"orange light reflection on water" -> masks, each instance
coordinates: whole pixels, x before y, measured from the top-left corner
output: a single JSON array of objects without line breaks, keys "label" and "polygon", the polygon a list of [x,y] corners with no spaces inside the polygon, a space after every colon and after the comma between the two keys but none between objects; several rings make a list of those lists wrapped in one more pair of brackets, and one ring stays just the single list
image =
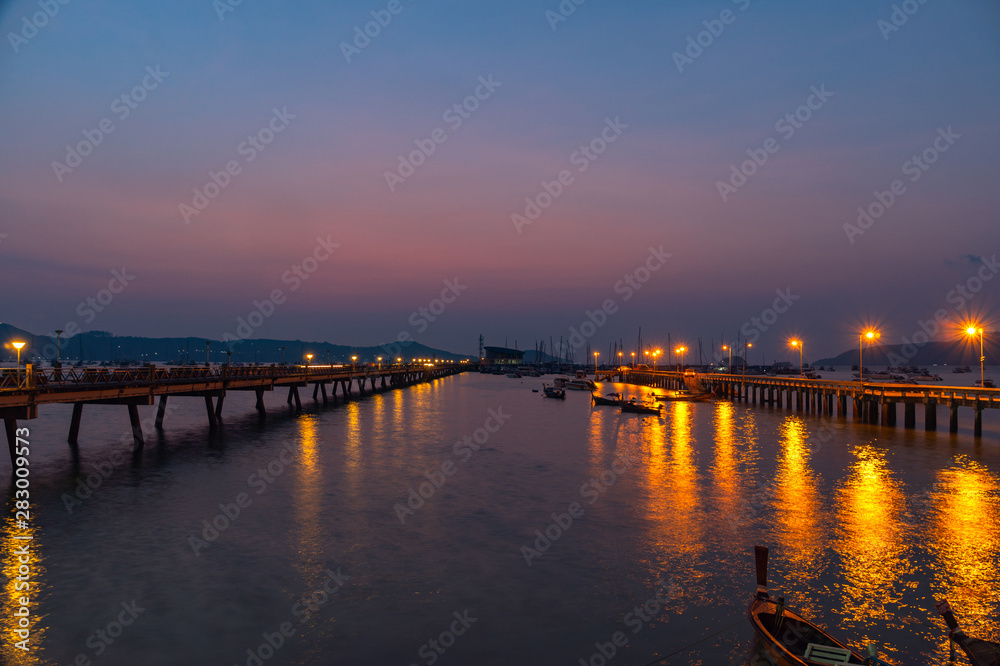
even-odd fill
[{"label": "orange light reflection on water", "polygon": [[[46,628],[39,614],[39,601],[42,591],[40,584],[45,572],[39,552],[38,531],[29,526],[26,530],[16,527],[15,508],[12,498],[8,503],[7,514],[0,536],[3,540],[2,551],[2,564],[4,579],[3,606],[0,610],[0,626],[4,637],[0,652],[0,663],[12,666],[26,666],[45,663],[42,658],[42,647]],[[25,627],[20,626],[19,619],[14,614],[21,606],[18,600],[23,597],[30,598],[27,626],[29,633],[27,645],[28,652],[14,646],[23,639],[17,632]],[[17,581],[21,566],[27,566],[30,572],[26,581]],[[19,552],[23,544],[28,544],[28,555]],[[16,536],[31,536],[30,540],[13,538]],[[19,590],[25,583],[30,587]]]},{"label": "orange light reflection on water", "polygon": [[983,465],[959,455],[955,465],[938,473],[938,482],[928,497],[933,508],[929,526],[931,546],[939,565],[933,568],[936,595],[946,596],[962,622],[963,628],[967,633],[980,639],[1000,641],[1000,567],[1000,480]]}]

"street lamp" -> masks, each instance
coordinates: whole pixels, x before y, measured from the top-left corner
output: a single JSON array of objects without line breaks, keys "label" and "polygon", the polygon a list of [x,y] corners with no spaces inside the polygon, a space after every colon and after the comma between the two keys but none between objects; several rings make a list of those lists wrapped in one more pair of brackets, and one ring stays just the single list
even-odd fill
[{"label": "street lamp", "polygon": [[803,348],[804,346],[801,340],[791,340],[789,344],[793,347],[797,347],[800,353],[800,378],[803,374]]},{"label": "street lamp", "polygon": [[57,339],[57,365],[61,368],[61,357],[60,353],[61,349],[61,335],[64,331],[61,329],[56,329]]},{"label": "street lamp", "polygon": [[732,374],[731,364],[732,362],[732,347],[724,345],[722,347],[723,351],[728,350],[729,354],[729,363],[727,367],[728,374]]},{"label": "street lamp", "polygon": [[635,352],[631,352],[632,362],[632,366],[634,369],[635,365]]},{"label": "street lamp", "polygon": [[307,361],[306,365],[309,366],[314,355],[311,353],[305,355]]},{"label": "street lamp", "polygon": [[745,380],[747,361],[747,350],[752,347],[752,343],[746,342],[744,348],[743,362],[742,373],[743,379]]},{"label": "street lamp", "polygon": [[623,352],[621,351],[618,352],[619,362],[619,368],[622,364],[622,360]]},{"label": "street lamp", "polygon": [[381,366],[382,358],[380,355],[378,358],[377,356],[378,365],[378,369],[381,370]]},{"label": "street lamp", "polygon": [[357,357],[358,356],[354,355],[352,357],[351,355],[352,363],[352,370],[355,368]]},{"label": "street lamp", "polygon": [[686,351],[686,347],[679,347],[674,351],[678,356],[678,372],[681,372],[682,368],[682,354]]},{"label": "street lamp", "polygon": [[662,351],[658,349],[654,351],[653,356],[653,367],[654,373],[656,370],[656,366],[657,358],[662,352]]},{"label": "street lamp", "polygon": [[17,385],[19,389],[21,386],[21,372],[20,359],[21,349],[27,344],[22,341],[13,341],[12,344],[17,351]]},{"label": "street lamp", "polygon": [[966,333],[970,336],[974,338],[977,332],[980,338],[980,364],[981,374],[980,387],[985,389],[984,362],[985,358],[984,351],[984,329],[981,327],[976,327],[975,325],[971,325],[966,329]]},{"label": "street lamp", "polygon": [[597,359],[599,355],[599,352],[595,351],[596,352],[593,352],[594,357],[595,369],[595,378],[596,380],[597,366]]},{"label": "street lamp", "polygon": [[879,338],[881,333],[874,329],[869,329],[859,334],[859,387],[863,390],[863,348],[864,340],[867,339],[870,343]]}]

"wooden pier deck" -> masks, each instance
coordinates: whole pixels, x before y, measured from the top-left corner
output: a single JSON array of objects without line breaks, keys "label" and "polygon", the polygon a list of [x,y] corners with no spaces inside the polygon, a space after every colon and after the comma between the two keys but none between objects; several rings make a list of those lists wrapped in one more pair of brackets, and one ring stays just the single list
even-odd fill
[{"label": "wooden pier deck", "polygon": [[793,377],[638,370],[597,371],[597,378],[659,388],[685,388],[710,391],[720,397],[740,402],[746,402],[846,418],[850,408],[854,420],[893,427],[897,425],[898,406],[902,404],[904,428],[916,428],[916,407],[921,404],[925,431],[937,431],[938,406],[949,410],[949,431],[957,433],[960,407],[972,410],[974,435],[982,437],[982,414],[984,409],[1000,409],[1000,389],[947,386],[928,384],[878,383],[850,381],[815,380]]},{"label": "wooden pier deck", "polygon": [[[142,449],[143,439],[137,406],[152,405],[159,398],[156,427],[162,428],[168,397],[175,396],[204,398],[210,429],[218,427],[226,394],[230,391],[254,391],[257,397],[256,408],[263,419],[266,415],[263,399],[264,392],[288,388],[287,403],[301,409],[300,388],[313,385],[313,397],[326,403],[335,397],[339,386],[342,399],[351,399],[355,384],[360,395],[382,389],[395,388],[432,380],[478,368],[474,363],[439,363],[435,364],[390,365],[381,368],[341,366],[201,366],[117,368],[36,368],[30,364],[19,375],[10,369],[0,372],[0,416],[4,421],[12,462],[14,458],[17,421],[37,418],[39,406],[54,404],[73,404],[73,413],[68,436],[69,444],[76,446],[84,405],[123,405],[128,408],[135,448]],[[327,385],[332,387],[328,396]]]}]

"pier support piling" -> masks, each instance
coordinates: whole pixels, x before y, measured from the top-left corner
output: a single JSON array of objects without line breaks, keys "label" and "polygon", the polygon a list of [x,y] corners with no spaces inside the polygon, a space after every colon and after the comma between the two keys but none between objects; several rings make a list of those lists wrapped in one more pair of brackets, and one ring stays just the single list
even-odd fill
[{"label": "pier support piling", "polygon": [[925,404],[925,431],[936,431],[937,427],[937,404],[935,399],[931,398]]},{"label": "pier support piling", "polygon": [[221,395],[217,398],[215,412],[216,418],[221,420],[222,415],[222,411],[225,395]]},{"label": "pier support piling", "polygon": [[211,396],[206,395],[204,397],[207,413],[210,429],[213,430],[217,429],[218,425],[218,421]]},{"label": "pier support piling", "polygon": [[915,429],[915,404],[911,402],[907,402],[904,406],[904,429]]},{"label": "pier support piling", "polygon": [[974,427],[974,437],[982,437],[982,407],[977,404],[975,408]]},{"label": "pier support piling", "polygon": [[157,415],[155,421],[155,427],[158,431],[163,429],[163,421],[165,417],[168,395],[165,394],[160,396],[157,411]]},{"label": "pier support piling", "polygon": [[255,407],[259,414],[260,418],[266,418],[266,409],[263,400],[263,390],[255,390],[256,398],[256,402]]},{"label": "pier support piling", "polygon": [[133,437],[134,447],[134,451],[139,451],[143,449],[144,445],[143,435],[140,418],[139,417],[137,405],[133,404],[127,405]]},{"label": "pier support piling", "polygon": [[17,420],[13,418],[4,418],[5,430],[11,458],[12,468],[16,468],[15,462],[16,458],[16,442]]},{"label": "pier support piling", "polygon": [[950,407],[949,433],[958,433],[958,406],[953,403]]},{"label": "pier support piling", "polygon": [[78,442],[78,438],[82,415],[83,403],[78,402],[73,404],[73,409],[68,437],[68,443],[73,446],[77,446]]}]

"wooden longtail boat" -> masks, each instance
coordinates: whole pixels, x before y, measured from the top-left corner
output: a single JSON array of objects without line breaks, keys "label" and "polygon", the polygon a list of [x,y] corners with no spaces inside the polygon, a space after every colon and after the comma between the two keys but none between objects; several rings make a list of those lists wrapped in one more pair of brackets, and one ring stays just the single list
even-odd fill
[{"label": "wooden longtail boat", "polygon": [[958,644],[966,654],[973,666],[1000,666],[1000,644],[993,642],[969,637],[962,631],[954,614],[947,600],[942,600],[935,605],[937,609],[948,625],[952,653],[950,659],[955,660],[954,644]]},{"label": "wooden longtail boat", "polygon": [[706,402],[712,398],[712,393],[691,393],[685,390],[677,390],[662,394],[658,394],[654,396],[655,400],[664,402],[675,401],[683,401]]},{"label": "wooden longtail boat", "polygon": [[648,414],[654,414],[658,415],[660,412],[660,405],[645,404],[637,401],[633,397],[633,399],[621,403],[621,412]]},{"label": "wooden longtail boat", "polygon": [[563,388],[550,387],[544,384],[543,385],[543,397],[548,398],[560,399],[565,400],[566,394]]},{"label": "wooden longtail boat", "polygon": [[755,595],[749,606],[748,617],[771,662],[779,666],[827,666],[866,665],[874,662],[862,657],[839,642],[813,623],[785,608],[783,596],[776,600],[770,597],[767,587],[767,574],[768,548],[755,545],[757,586]]},{"label": "wooden longtail boat", "polygon": [[597,394],[592,394],[593,403],[597,405],[616,406],[620,406],[623,402],[621,395],[617,393],[611,393],[606,397],[602,397]]}]

